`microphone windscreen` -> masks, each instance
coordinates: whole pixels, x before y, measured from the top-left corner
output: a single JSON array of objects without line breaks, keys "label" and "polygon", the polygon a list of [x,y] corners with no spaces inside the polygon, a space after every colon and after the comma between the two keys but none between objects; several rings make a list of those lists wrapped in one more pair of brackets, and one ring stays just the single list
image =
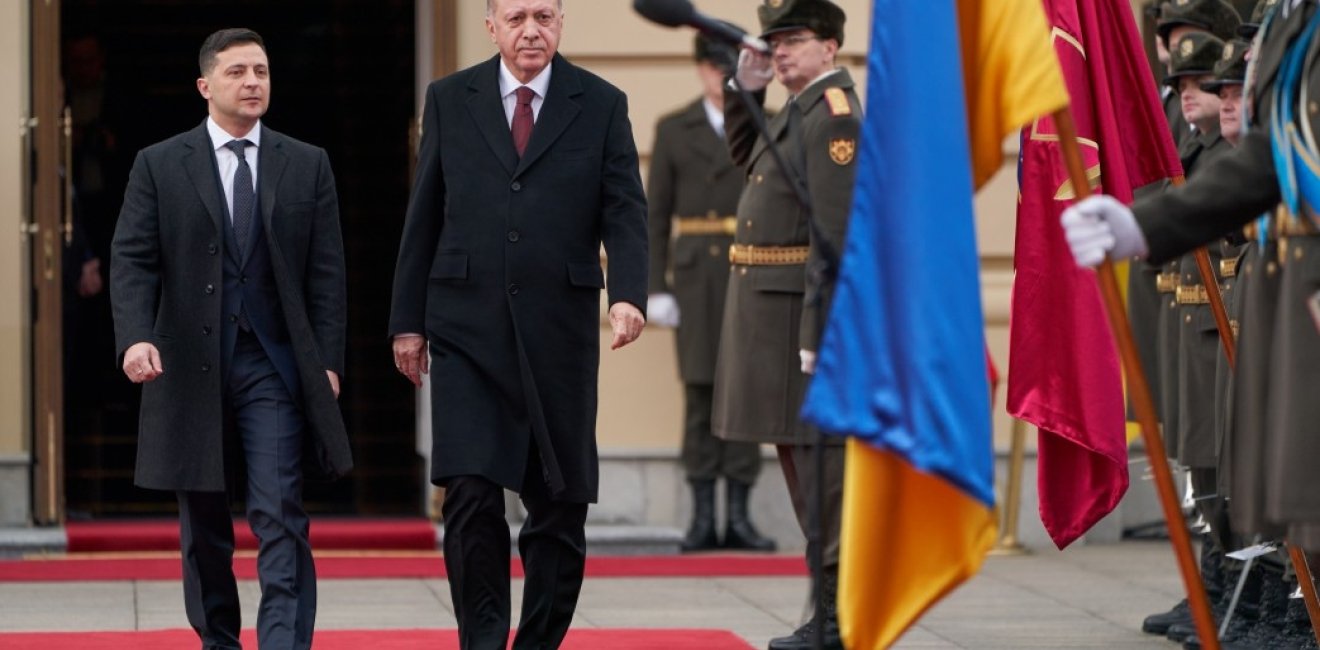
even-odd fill
[{"label": "microphone windscreen", "polygon": [[633,7],[636,12],[652,22],[671,27],[676,27],[690,24],[695,15],[695,8],[689,0],[634,0]]}]

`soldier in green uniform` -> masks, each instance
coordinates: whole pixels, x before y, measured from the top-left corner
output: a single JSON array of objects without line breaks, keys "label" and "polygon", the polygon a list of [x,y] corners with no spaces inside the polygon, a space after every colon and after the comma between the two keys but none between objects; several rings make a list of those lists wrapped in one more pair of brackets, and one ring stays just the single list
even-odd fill
[{"label": "soldier in green uniform", "polygon": [[[736,50],[697,35],[694,56],[703,96],[658,120],[647,186],[649,221],[650,260],[648,313],[652,322],[675,328],[679,371],[684,387],[685,408],[682,461],[693,496],[693,516],[681,548],[688,552],[720,547],[772,551],[776,544],[756,531],[748,515],[748,495],[760,472],[760,445],[754,442],[723,441],[711,433],[714,371],[729,275],[728,254],[735,226],[734,211],[743,187],[743,176],[734,164],[724,143],[723,80],[736,64]],[[715,522],[715,481],[723,476],[726,489],[726,527],[721,541]]]},{"label": "soldier in green uniform", "polygon": [[[841,252],[850,208],[862,111],[850,74],[834,63],[843,39],[844,11],[827,0],[767,0],[758,10],[763,35],[773,51],[768,55],[743,50],[736,80],[763,102],[765,87],[773,76],[791,94],[788,104],[768,123],[769,132],[791,169],[786,177],[754,127],[751,113],[731,89],[725,94],[726,136],[734,162],[745,169],[747,185],[738,204],[735,242],[730,250],[732,270],[716,375],[714,430],[723,439],[775,444],[797,517],[804,533],[809,530],[808,505],[819,485],[825,500],[821,541],[823,579],[816,587],[826,606],[823,621],[813,617],[790,635],[771,640],[770,650],[808,650],[818,625],[823,630],[827,648],[842,648],[835,615],[844,451],[840,441],[826,442],[824,475],[817,477],[810,447],[817,433],[799,420],[799,412],[832,289],[826,277],[807,270],[820,260],[822,245]],[[822,241],[813,234],[787,177],[799,177],[805,182]]]},{"label": "soldier in green uniform", "polygon": [[[1093,197],[1066,210],[1062,222],[1078,264],[1092,266],[1107,253],[1120,257],[1135,255],[1158,262],[1219,238],[1269,212],[1282,200],[1283,217],[1249,235],[1265,235],[1258,260],[1243,262],[1243,276],[1248,284],[1240,328],[1243,338],[1239,374],[1236,379],[1233,497],[1234,520],[1248,532],[1285,533],[1288,540],[1311,552],[1319,548],[1320,494],[1309,487],[1320,460],[1320,440],[1313,425],[1320,416],[1320,401],[1313,396],[1320,359],[1320,329],[1310,307],[1320,282],[1320,270],[1313,262],[1320,253],[1314,207],[1320,204],[1316,169],[1307,162],[1317,159],[1313,133],[1320,128],[1320,114],[1308,92],[1320,84],[1320,59],[1307,55],[1316,48],[1320,25],[1315,0],[1282,0],[1261,26],[1262,34],[1254,48],[1244,104],[1250,124],[1237,147],[1206,167],[1185,186],[1138,202],[1131,209],[1106,196]],[[1295,617],[1284,632],[1293,635],[1282,647],[1313,647]],[[1248,446],[1257,446],[1259,462],[1247,465]],[[1254,484],[1261,489],[1253,496],[1243,492]],[[1265,361],[1254,347],[1269,347]],[[1277,290],[1277,307],[1267,297]],[[1267,280],[1257,285],[1253,279],[1262,276]]]}]

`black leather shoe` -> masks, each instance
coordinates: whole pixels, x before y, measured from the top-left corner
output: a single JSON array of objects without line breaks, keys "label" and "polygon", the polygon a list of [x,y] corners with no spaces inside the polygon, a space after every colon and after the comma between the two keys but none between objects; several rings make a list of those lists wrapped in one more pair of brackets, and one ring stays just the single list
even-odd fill
[{"label": "black leather shoe", "polygon": [[720,547],[715,519],[714,495],[715,491],[714,480],[692,480],[691,485],[693,497],[693,514],[689,528],[681,545],[682,552],[691,552],[716,549]]},{"label": "black leather shoe", "polygon": [[1142,631],[1149,634],[1166,635],[1171,625],[1180,623],[1192,624],[1193,620],[1187,600],[1183,599],[1171,609],[1165,612],[1150,615],[1143,620]]},{"label": "black leather shoe", "polygon": [[[787,636],[773,639],[768,643],[768,650],[814,650],[815,619],[812,619]],[[841,640],[836,617],[827,617],[825,626],[823,650],[845,650]]]},{"label": "black leather shoe", "polygon": [[771,552],[777,549],[774,540],[761,535],[752,524],[748,512],[748,501],[750,486],[734,480],[726,480],[727,499],[726,528],[723,543],[724,548]]}]

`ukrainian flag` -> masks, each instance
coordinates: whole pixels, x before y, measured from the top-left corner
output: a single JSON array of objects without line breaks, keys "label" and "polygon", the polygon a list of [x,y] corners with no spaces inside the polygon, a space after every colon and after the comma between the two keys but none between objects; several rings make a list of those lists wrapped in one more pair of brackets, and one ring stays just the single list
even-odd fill
[{"label": "ukrainian flag", "polygon": [[802,416],[829,433],[848,435],[839,593],[839,619],[846,647],[855,650],[888,647],[932,604],[978,570],[995,537],[991,412],[973,211],[973,193],[1003,163],[1002,138],[1036,117],[1067,105],[1067,97],[1039,0],[875,0],[873,8],[867,82],[867,104],[851,218],[836,293]]}]

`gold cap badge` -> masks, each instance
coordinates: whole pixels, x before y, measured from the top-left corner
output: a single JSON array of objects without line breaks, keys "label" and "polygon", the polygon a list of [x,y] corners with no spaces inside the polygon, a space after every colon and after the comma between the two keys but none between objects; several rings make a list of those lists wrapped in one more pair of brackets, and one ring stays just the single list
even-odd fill
[{"label": "gold cap badge", "polygon": [[1194,45],[1190,39],[1185,39],[1181,41],[1179,48],[1181,55],[1185,57],[1190,56],[1194,49]]}]

